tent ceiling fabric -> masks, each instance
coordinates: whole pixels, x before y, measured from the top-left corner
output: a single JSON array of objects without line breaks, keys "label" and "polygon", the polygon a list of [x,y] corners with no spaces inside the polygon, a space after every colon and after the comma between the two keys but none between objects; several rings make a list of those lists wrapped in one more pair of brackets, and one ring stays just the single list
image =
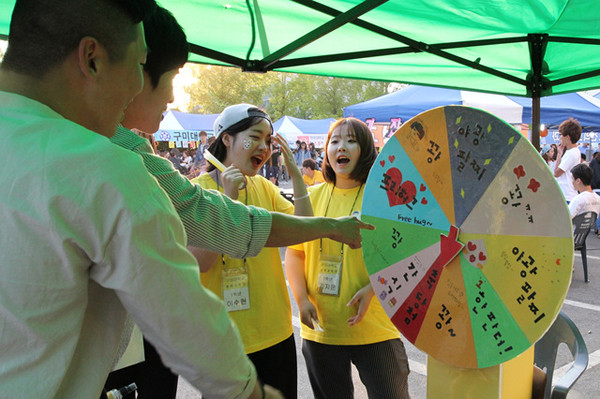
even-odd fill
[{"label": "tent ceiling fabric", "polygon": [[[237,66],[249,71],[263,71],[273,70],[375,80],[394,81],[533,97],[583,90],[600,87],[600,8],[595,0],[522,0],[516,1],[494,0],[319,0],[158,0],[162,5],[173,13],[185,29],[193,52],[191,61]],[[8,33],[8,25],[14,0],[3,0],[0,6],[0,35]]]}]

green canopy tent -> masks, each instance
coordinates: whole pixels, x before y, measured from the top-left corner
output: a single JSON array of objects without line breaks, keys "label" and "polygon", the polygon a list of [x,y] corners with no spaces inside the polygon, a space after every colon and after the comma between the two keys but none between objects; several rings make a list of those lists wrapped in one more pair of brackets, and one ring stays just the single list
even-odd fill
[{"label": "green canopy tent", "polygon": [[[600,87],[600,8],[595,0],[364,0],[160,0],[161,4],[172,12],[185,28],[191,47],[191,60],[195,62],[237,66],[248,72],[264,72],[272,70],[364,79],[402,82],[531,97],[533,101],[533,144],[539,147],[539,97]],[[6,35],[14,0],[3,0],[0,6],[0,35]]]}]

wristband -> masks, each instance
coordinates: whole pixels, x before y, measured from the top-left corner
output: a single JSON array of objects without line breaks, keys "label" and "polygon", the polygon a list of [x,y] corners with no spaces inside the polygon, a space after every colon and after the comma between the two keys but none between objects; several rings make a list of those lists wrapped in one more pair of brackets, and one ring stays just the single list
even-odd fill
[{"label": "wristband", "polygon": [[294,201],[301,200],[309,197],[310,196],[310,192],[309,192],[305,195],[297,198],[293,197],[293,199]]}]

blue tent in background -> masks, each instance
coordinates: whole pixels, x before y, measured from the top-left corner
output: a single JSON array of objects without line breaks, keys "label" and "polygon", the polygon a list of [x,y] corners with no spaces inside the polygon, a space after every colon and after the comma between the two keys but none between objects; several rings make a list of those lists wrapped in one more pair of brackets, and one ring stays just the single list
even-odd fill
[{"label": "blue tent in background", "polygon": [[[413,85],[399,91],[344,108],[344,116],[352,116],[365,121],[371,118],[375,118],[375,122],[388,122],[395,118],[400,118],[402,123],[422,112],[436,107],[454,104],[461,104],[483,109],[503,119],[510,124],[531,123],[531,102],[529,98],[472,92],[460,90],[420,86]],[[600,100],[583,93],[569,93],[541,98],[541,123],[552,128],[557,126],[564,120],[572,116],[578,119],[585,131],[600,131]]]},{"label": "blue tent in background", "polygon": [[313,120],[302,119],[288,116],[284,116],[272,124],[275,132],[278,132],[285,136],[289,144],[293,147],[295,144],[296,140],[304,141],[308,143],[313,142],[316,148],[323,148],[330,126],[336,120],[332,118]]},{"label": "blue tent in background", "polygon": [[[600,100],[583,92],[577,92],[573,93],[561,94],[541,98],[541,115],[540,122],[551,128],[556,128],[565,120],[571,117],[578,119],[584,131],[600,131]],[[523,123],[530,123],[531,119],[531,101],[527,98],[515,96],[506,96],[523,107]]]},{"label": "blue tent in background", "polygon": [[485,109],[497,115],[512,124],[521,123],[522,117],[522,107],[504,96],[435,87],[412,85],[401,90],[360,103],[345,107],[343,113],[345,117],[354,117],[365,121],[372,118],[377,122],[388,122],[399,117],[402,123],[423,112],[433,108],[449,105],[467,105]]}]

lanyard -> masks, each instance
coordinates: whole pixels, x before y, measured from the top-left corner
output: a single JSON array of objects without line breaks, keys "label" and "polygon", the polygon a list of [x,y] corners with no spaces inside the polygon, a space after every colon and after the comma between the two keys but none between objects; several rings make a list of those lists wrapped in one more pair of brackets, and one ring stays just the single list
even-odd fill
[{"label": "lanyard", "polygon": [[[352,215],[354,207],[362,189],[363,185],[363,183],[362,182],[352,204],[349,215],[350,216]],[[335,190],[335,183],[332,188],[325,212],[324,217],[327,217],[327,214],[330,203],[333,195],[333,191]],[[341,246],[340,255],[341,253],[341,257],[343,260],[344,249],[344,245],[342,242]],[[321,255],[323,250],[322,243],[322,238],[320,238],[320,253]]]},{"label": "lanyard", "polygon": [[[248,204],[248,191],[247,186],[247,182],[244,186],[245,194],[245,200],[244,202],[247,207]],[[216,170],[216,180],[217,188],[218,192],[220,190],[219,179],[219,175],[220,171]],[[221,252],[221,257],[223,269],[225,270],[226,268],[225,255]],[[246,259],[244,256],[243,261],[243,265],[246,270]]]}]

